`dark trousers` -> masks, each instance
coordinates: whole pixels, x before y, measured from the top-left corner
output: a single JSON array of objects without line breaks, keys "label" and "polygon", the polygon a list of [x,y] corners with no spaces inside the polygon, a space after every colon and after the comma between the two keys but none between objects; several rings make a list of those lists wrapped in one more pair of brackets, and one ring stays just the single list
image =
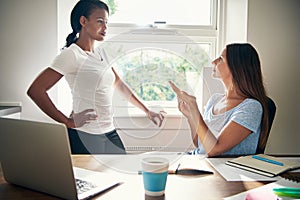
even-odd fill
[{"label": "dark trousers", "polygon": [[103,134],[91,134],[81,131],[74,129],[68,128],[68,133],[71,150],[72,154],[126,154],[125,148],[116,130]]}]

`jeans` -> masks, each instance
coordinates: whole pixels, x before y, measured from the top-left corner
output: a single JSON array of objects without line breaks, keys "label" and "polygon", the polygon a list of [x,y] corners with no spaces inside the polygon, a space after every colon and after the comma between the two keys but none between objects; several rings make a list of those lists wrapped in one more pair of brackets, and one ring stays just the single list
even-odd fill
[{"label": "jeans", "polygon": [[103,134],[91,134],[81,131],[74,129],[68,128],[68,133],[71,150],[72,154],[126,154],[125,148],[121,139],[118,134],[116,130]]}]

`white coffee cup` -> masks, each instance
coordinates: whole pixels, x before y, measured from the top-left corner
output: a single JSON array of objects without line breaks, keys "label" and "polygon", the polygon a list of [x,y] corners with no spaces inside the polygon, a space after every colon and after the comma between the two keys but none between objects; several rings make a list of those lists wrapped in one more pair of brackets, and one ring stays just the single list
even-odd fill
[{"label": "white coffee cup", "polygon": [[149,157],[143,159],[141,165],[142,163],[142,172],[145,191],[146,195],[153,196],[160,196],[164,194],[167,180],[168,173],[169,163],[168,159],[159,157]]}]

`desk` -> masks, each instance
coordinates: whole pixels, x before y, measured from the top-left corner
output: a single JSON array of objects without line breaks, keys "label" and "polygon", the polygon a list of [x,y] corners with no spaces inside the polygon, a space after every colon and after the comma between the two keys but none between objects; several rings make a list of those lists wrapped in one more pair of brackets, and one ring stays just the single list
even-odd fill
[{"label": "desk", "polygon": [[4,106],[1,102],[0,105],[0,117],[6,116],[18,113],[22,112],[21,111],[21,106]]},{"label": "desk", "polygon": [[[175,175],[169,175],[168,177],[165,197],[160,199],[175,200],[188,199],[190,200],[194,199],[217,200],[254,188],[261,186],[268,182],[259,182],[255,181],[249,182],[228,182],[225,180],[211,167],[214,172],[214,175],[185,176]],[[151,199],[157,199],[159,198],[153,198],[145,197],[143,187],[142,176],[137,174],[123,173],[112,170],[106,172],[116,176],[121,177],[126,180],[123,184],[105,193],[92,199],[108,199],[112,200],[117,199],[128,199],[132,200]],[[44,194],[26,189],[6,183],[3,177],[2,171],[0,168],[0,199],[27,199],[52,200],[57,198]],[[96,171],[106,171],[95,157],[87,155],[73,155],[72,160],[74,166]],[[207,162],[204,159],[203,162]]]}]

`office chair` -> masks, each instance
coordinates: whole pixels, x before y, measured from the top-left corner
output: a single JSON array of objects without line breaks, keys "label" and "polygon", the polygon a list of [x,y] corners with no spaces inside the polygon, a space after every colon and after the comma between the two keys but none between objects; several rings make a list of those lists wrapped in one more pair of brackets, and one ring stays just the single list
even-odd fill
[{"label": "office chair", "polygon": [[[267,139],[268,139],[272,125],[273,121],[275,117],[276,110],[276,106],[273,100],[269,97],[267,97],[267,101],[268,117],[269,125],[267,135]],[[267,142],[267,140],[266,140],[262,148],[259,148],[259,145],[258,145],[256,150],[256,154],[262,154],[264,153]],[[262,139],[260,136],[259,140],[258,144],[259,144],[261,139]]]}]

